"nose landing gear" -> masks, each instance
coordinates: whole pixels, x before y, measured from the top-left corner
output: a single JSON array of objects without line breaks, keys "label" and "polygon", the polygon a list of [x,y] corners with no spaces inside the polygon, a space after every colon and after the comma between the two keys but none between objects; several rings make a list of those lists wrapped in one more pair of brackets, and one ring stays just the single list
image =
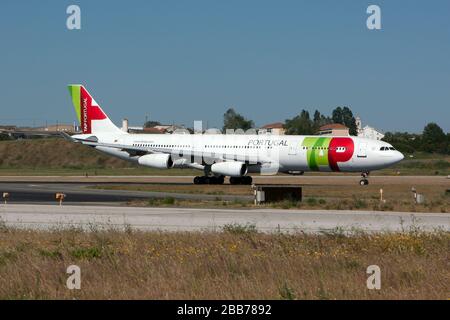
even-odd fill
[{"label": "nose landing gear", "polygon": [[362,172],[361,175],[362,178],[359,183],[362,186],[367,185],[369,184],[369,180],[367,179],[369,175],[369,172]]}]

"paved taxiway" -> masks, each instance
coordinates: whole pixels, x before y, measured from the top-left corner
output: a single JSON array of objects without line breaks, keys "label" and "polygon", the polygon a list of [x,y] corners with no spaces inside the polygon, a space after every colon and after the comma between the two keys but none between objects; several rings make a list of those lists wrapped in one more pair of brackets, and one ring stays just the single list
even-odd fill
[{"label": "paved taxiway", "polygon": [[424,231],[432,231],[438,229],[450,231],[450,215],[435,213],[421,213],[417,214],[394,212],[318,210],[240,209],[209,209],[187,208],[149,208],[129,207],[34,205],[6,204],[0,206],[0,219],[6,226],[10,226],[37,229],[56,229],[68,227],[95,228],[123,228],[128,227],[143,230],[188,231],[203,230],[220,231],[223,226],[227,224],[237,223],[243,225],[253,223],[260,232],[293,232],[297,231],[312,232],[319,232],[339,228],[350,231],[355,229],[368,232],[387,231],[408,231],[412,228],[418,228]]}]

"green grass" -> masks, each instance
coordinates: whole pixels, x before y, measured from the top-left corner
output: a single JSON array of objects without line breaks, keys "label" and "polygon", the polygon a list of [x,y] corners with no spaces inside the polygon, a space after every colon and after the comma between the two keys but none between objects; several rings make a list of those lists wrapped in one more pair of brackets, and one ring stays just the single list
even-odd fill
[{"label": "green grass", "polygon": [[376,171],[376,174],[385,174],[389,175],[389,174],[414,175],[450,175],[450,156],[441,155],[437,154],[427,154],[421,153],[417,154],[412,158],[405,156],[405,159],[399,163],[389,168]]}]

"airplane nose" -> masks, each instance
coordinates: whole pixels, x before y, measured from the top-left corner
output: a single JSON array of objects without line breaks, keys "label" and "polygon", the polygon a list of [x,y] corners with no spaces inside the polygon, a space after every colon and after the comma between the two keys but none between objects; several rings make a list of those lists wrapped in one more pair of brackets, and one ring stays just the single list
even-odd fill
[{"label": "airplane nose", "polygon": [[398,162],[404,159],[404,156],[401,152],[397,151],[396,150],[395,158],[395,162]]}]

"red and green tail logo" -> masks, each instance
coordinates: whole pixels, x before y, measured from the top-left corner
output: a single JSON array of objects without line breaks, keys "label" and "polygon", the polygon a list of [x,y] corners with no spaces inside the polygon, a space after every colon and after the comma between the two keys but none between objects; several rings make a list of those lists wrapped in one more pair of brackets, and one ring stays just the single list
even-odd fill
[{"label": "red and green tail logo", "polygon": [[71,95],[73,104],[81,127],[83,134],[90,134],[92,131],[92,120],[102,120],[108,118],[96,102],[88,92],[82,85],[69,85],[68,88]]}]

